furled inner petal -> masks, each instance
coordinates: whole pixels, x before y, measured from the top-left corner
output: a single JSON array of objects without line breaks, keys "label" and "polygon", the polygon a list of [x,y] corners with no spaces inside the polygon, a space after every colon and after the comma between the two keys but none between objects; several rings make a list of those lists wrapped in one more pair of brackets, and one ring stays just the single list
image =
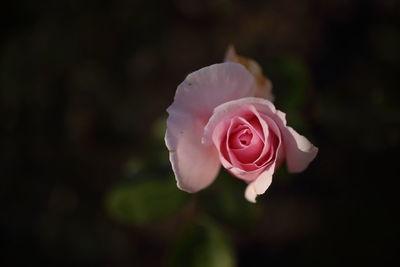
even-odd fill
[{"label": "furled inner petal", "polygon": [[266,141],[269,145],[270,149],[268,150],[259,157],[255,163],[256,166],[259,167],[270,165],[271,162],[275,161],[276,154],[277,150],[280,145],[281,136],[280,133],[279,128],[273,120],[269,117],[263,114],[259,114],[260,118],[265,122],[266,122],[270,130],[271,130],[267,141]]},{"label": "furled inner petal", "polygon": [[229,139],[229,141],[228,146],[233,149],[238,149],[243,148],[249,145],[253,136],[252,137],[253,134],[246,125],[245,125],[240,124],[232,126],[235,128],[233,134],[232,132],[232,128],[227,134],[233,137]]},{"label": "furled inner petal", "polygon": [[248,128],[241,133],[240,134],[237,138],[241,144],[245,146],[245,147],[249,146],[252,142],[253,140],[253,136],[252,132],[250,132]]},{"label": "furled inner petal", "polygon": [[[252,114],[254,116],[246,116],[249,117],[248,119],[244,116],[238,116],[231,119],[231,126],[228,130],[227,135],[231,136],[235,134],[240,131],[247,129],[253,134],[254,134],[262,141],[264,140],[264,136],[263,131],[259,122],[257,118]],[[238,146],[240,147],[232,147],[231,145],[231,148],[241,148],[245,146],[243,145]]]},{"label": "furled inner petal", "polygon": [[[223,140],[220,144],[220,150],[222,155],[225,159],[227,161],[239,171],[247,172],[246,178],[253,175],[249,175],[258,173],[271,164],[275,160],[276,154],[276,147],[279,146],[280,140],[280,136],[279,129],[272,119],[263,114],[259,114],[255,108],[249,107],[248,112],[240,116],[233,117],[229,123],[228,129]],[[235,176],[242,178],[240,174]]]},{"label": "furled inner petal", "polygon": [[[227,132],[224,138],[224,141],[221,145],[226,147],[221,148],[223,154],[225,158],[235,166],[240,167],[244,163],[250,163],[257,159],[262,150],[264,146],[263,135],[260,130],[255,129],[261,127],[258,122],[259,121],[254,121],[254,116],[255,115],[251,114],[244,117],[235,117],[231,119]],[[255,168],[250,168],[245,171],[252,170]],[[249,121],[244,118],[249,117]],[[248,122],[251,121],[252,123]]]},{"label": "furled inner petal", "polygon": [[231,136],[230,141],[229,139],[229,144],[231,148],[238,149],[244,148],[249,146],[252,142],[253,136],[253,134],[247,127],[239,132],[237,132]]},{"label": "furled inner petal", "polygon": [[251,129],[246,129],[232,136],[228,136],[229,143],[240,143],[244,146],[240,148],[235,148],[231,147],[231,150],[235,157],[242,163],[251,163],[255,161],[259,156],[263,149],[264,143],[259,137],[259,136],[251,131]]},{"label": "furled inner petal", "polygon": [[253,161],[246,162],[241,159],[243,158],[237,157],[240,155],[239,150],[232,149],[231,153],[229,153],[231,159],[234,166],[238,167],[244,171],[251,172],[259,172],[264,169],[269,167],[276,159],[279,146],[280,148],[281,138],[279,128],[273,120],[268,116],[264,114],[260,114],[256,109],[251,108],[255,117],[251,120],[253,125],[257,125],[258,124],[263,136],[267,136],[267,140],[263,141],[264,144],[260,151],[257,152],[258,157],[251,160]]},{"label": "furled inner petal", "polygon": [[274,132],[269,135],[269,140],[266,142],[269,143],[270,148],[267,152],[262,155],[260,155],[257,159],[252,162],[248,163],[241,163],[240,166],[242,170],[248,171],[259,170],[264,168],[270,165],[275,159],[277,151],[277,147],[279,146],[279,141]]}]

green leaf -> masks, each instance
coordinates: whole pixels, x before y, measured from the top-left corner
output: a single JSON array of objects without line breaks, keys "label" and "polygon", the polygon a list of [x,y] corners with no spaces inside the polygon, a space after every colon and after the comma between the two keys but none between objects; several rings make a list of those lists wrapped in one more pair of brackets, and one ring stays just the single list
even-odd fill
[{"label": "green leaf", "polygon": [[185,201],[186,197],[186,194],[177,189],[176,185],[172,179],[165,179],[159,180],[152,179],[146,180],[137,183],[125,185],[121,185],[111,191],[106,200],[106,204],[109,211],[116,220],[127,223],[132,223],[140,225],[156,221],[172,215],[180,209]]},{"label": "green leaf", "polygon": [[169,266],[200,267],[204,266],[211,267],[230,267],[235,266],[235,260],[233,251],[231,246],[224,234],[215,222],[213,222],[209,219],[203,218],[199,223],[192,225],[184,234],[175,246],[171,252]]}]

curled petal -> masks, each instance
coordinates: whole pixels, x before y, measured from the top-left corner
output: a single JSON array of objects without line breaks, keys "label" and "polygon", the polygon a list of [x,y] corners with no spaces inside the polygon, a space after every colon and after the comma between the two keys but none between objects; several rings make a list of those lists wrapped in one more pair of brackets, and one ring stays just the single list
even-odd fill
[{"label": "curled petal", "polygon": [[314,159],[318,152],[318,148],[313,145],[307,138],[297,133],[293,128],[286,125],[286,121],[285,114],[279,111],[277,113],[278,120],[277,121],[282,133],[284,142],[284,146],[286,158],[286,163],[288,171],[294,173],[301,172],[305,170],[308,166]]},{"label": "curled petal", "polygon": [[313,161],[316,156],[318,152],[318,148],[311,143],[303,136],[299,134],[291,127],[287,127],[284,133],[286,146],[285,145],[286,151],[286,157],[287,167],[289,171],[294,173],[303,171],[307,168],[311,161]]},{"label": "curled petal", "polygon": [[274,163],[266,170],[257,177],[257,179],[247,185],[245,192],[245,198],[249,201],[255,203],[256,201],[256,197],[259,195],[264,194],[269,187],[272,182],[272,178],[275,168],[275,163]]}]

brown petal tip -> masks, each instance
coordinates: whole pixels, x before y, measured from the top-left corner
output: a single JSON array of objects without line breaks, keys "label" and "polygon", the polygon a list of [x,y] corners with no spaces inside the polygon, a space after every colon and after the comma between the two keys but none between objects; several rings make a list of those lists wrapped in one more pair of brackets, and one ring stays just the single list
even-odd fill
[{"label": "brown petal tip", "polygon": [[239,63],[246,67],[247,70],[253,75],[255,79],[254,92],[254,96],[264,98],[273,101],[274,97],[272,93],[272,84],[270,80],[264,75],[261,67],[256,61],[250,58],[245,57],[238,55],[233,45],[232,44],[227,47],[224,62],[234,62]]}]

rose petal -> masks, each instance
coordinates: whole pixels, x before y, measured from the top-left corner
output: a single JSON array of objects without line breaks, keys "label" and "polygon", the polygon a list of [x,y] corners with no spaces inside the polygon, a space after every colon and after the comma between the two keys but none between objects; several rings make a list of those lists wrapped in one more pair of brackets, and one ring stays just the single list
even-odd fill
[{"label": "rose petal", "polygon": [[255,133],[250,143],[251,144],[246,147],[237,149],[232,149],[231,147],[231,150],[238,160],[243,163],[253,163],[259,156],[262,151],[264,146],[264,143]]},{"label": "rose petal", "polygon": [[262,151],[259,158],[254,162],[257,166],[261,167],[262,166],[266,166],[271,163],[275,159],[276,155],[276,153],[281,144],[281,135],[279,127],[276,124],[274,120],[267,116],[258,114],[258,111],[257,113],[258,115],[260,120],[264,121],[265,124],[268,125],[268,130],[271,130],[271,133],[268,133],[268,138],[266,142],[269,146],[265,146],[266,149]]},{"label": "rose petal", "polygon": [[195,192],[204,188],[210,184],[215,178],[218,173],[220,166],[217,150],[212,146],[202,144],[201,139],[204,128],[215,107],[225,102],[249,96],[251,95],[254,79],[250,73],[241,65],[236,63],[224,63],[213,65],[199,70],[188,75],[186,79],[178,86],[173,104],[166,110],[169,114],[165,139],[166,145],[170,152],[170,159],[177,183],[178,187],[184,191]]},{"label": "rose petal", "polygon": [[[219,152],[219,157],[220,161],[225,168],[235,176],[245,180],[250,181],[254,180],[258,176],[261,171],[257,169],[253,171],[245,170],[234,167],[240,165],[240,162],[235,158],[233,154],[229,154],[227,149],[226,140],[226,134],[229,127],[228,122],[230,125],[231,121],[230,120],[224,121],[215,127],[212,137],[214,144],[222,144],[216,147],[220,153]],[[203,140],[204,142],[204,137]]]},{"label": "rose petal", "polygon": [[200,122],[196,125],[186,116],[180,116],[176,115],[169,117],[167,122],[168,128],[165,139],[168,148],[170,152],[170,159],[177,183],[178,188],[188,192],[196,192],[206,187],[213,182],[217,175],[220,168],[219,156],[217,150],[211,146],[205,146],[201,144],[201,134],[203,130],[203,126]]},{"label": "rose petal", "polygon": [[275,163],[269,167],[269,168],[259,175],[257,179],[247,185],[245,192],[245,198],[249,201],[255,203],[257,195],[259,195],[264,194],[269,187],[272,182],[272,178],[275,168]]},{"label": "rose petal", "polygon": [[[235,117],[232,119],[234,123],[240,124],[243,125],[244,128],[248,128],[251,129],[252,133],[255,133],[259,139],[263,142],[264,142],[264,136],[262,127],[255,114],[249,114],[252,116],[249,116],[246,120],[246,118],[241,116]],[[242,128],[243,127],[238,128],[241,130]]]},{"label": "rose petal", "polygon": [[[242,179],[249,181],[253,180],[260,172],[257,167],[252,164],[247,164],[242,162],[240,158],[237,157],[234,150],[230,149],[228,140],[226,137],[230,135],[230,130],[236,119],[231,119],[229,127],[227,133],[217,139],[225,138],[224,142],[214,142],[214,144],[221,144],[220,146],[216,145],[217,149],[221,152],[220,154],[220,158],[223,158],[229,161],[228,165],[223,164],[226,162],[221,159],[223,166],[233,173],[236,176]],[[231,166],[235,166],[235,168],[231,168]],[[220,135],[220,131],[216,131],[219,133]],[[238,169],[241,172],[237,172]]]},{"label": "rose petal", "polygon": [[236,63],[222,63],[216,64],[203,68],[188,75],[184,81],[178,86],[173,104],[167,110],[170,114],[175,111],[186,112],[193,117],[203,119],[206,124],[215,107],[226,102],[246,97],[252,96],[252,87],[254,83],[254,79],[250,73],[241,65]]},{"label": "rose petal", "polygon": [[[264,146],[264,142],[261,138],[258,133],[250,123],[246,121],[243,123],[243,118],[239,117],[239,118],[236,117],[231,120],[231,124],[226,134],[227,138],[227,150],[231,151],[235,156],[241,163],[250,163],[257,159],[262,150]],[[243,136],[247,136],[249,143],[246,145],[241,144],[241,142],[239,139]],[[250,133],[251,137],[247,134],[244,133]]]},{"label": "rose petal", "polygon": [[318,152],[318,148],[314,146],[311,142],[303,136],[297,133],[293,128],[286,125],[286,114],[280,111],[277,111],[277,117],[280,119],[276,121],[281,123],[277,125],[280,127],[282,134],[284,138],[285,145],[286,163],[288,171],[295,173],[304,171],[308,166],[312,162],[316,156]]},{"label": "rose petal", "polygon": [[[271,125],[270,119],[267,117],[265,118],[261,116],[255,107],[251,105],[249,108],[256,116],[259,122],[262,127],[265,143],[263,150],[260,154],[258,158],[254,163],[257,165],[257,162],[264,158],[266,155],[270,150],[270,145],[269,141],[271,140],[270,135],[269,128],[270,128],[268,123],[266,122],[270,122],[270,126],[274,128],[275,135],[280,139],[280,135],[279,131],[277,131],[276,127],[273,122]],[[270,154],[272,157],[271,153]]]},{"label": "rose petal", "polygon": [[246,136],[246,138],[250,138],[250,141],[247,142],[251,142],[252,137],[248,137],[248,134],[245,133],[248,133],[250,131],[249,128],[243,125],[239,125],[240,129],[238,129],[236,128],[234,133],[232,133],[232,129],[230,128],[228,131],[227,136],[229,136],[229,142],[228,144],[231,149],[242,149],[247,147],[249,145],[245,143],[243,141],[243,136]]}]

